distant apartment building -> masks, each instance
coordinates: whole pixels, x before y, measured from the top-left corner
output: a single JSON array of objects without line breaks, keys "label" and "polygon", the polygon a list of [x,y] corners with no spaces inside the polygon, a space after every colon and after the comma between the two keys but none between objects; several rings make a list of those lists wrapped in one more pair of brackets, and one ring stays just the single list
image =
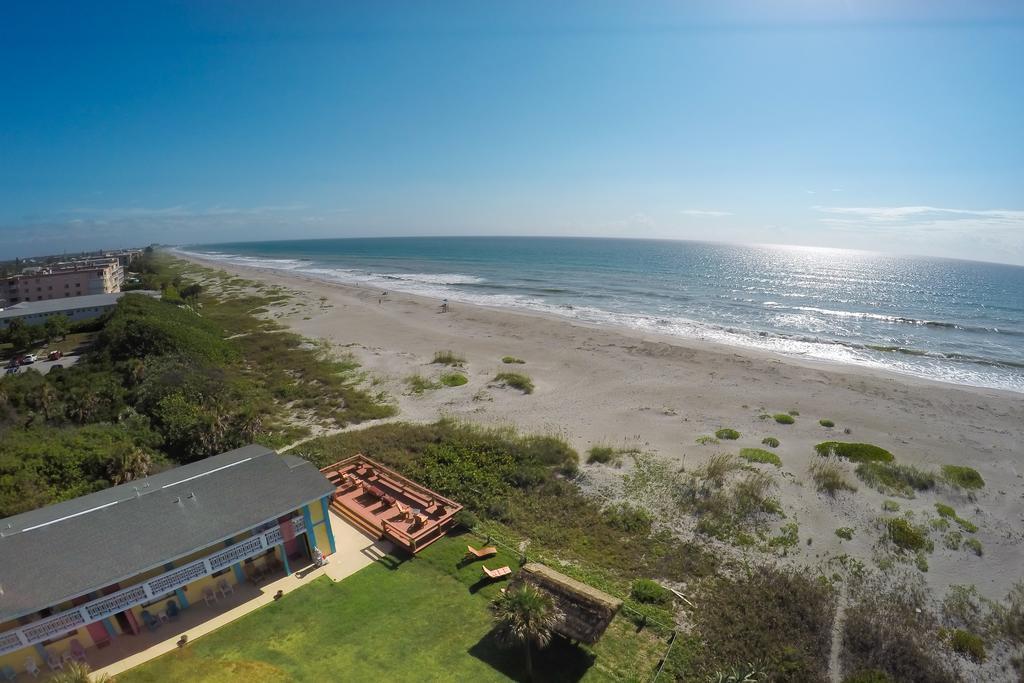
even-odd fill
[{"label": "distant apartment building", "polygon": [[71,297],[113,293],[119,292],[124,282],[124,267],[117,256],[80,260],[54,264],[43,267],[26,269],[21,274],[9,277],[3,294],[9,304],[14,304],[27,301],[41,301]]},{"label": "distant apartment building", "polygon": [[6,308],[0,308],[0,330],[5,330],[13,319],[20,319],[28,325],[43,325],[49,317],[59,315],[63,316],[73,323],[97,318],[116,307],[119,300],[127,294],[142,295],[159,298],[162,292],[146,290],[136,290],[132,292],[89,295],[67,299],[61,299],[38,301],[23,301]]}]

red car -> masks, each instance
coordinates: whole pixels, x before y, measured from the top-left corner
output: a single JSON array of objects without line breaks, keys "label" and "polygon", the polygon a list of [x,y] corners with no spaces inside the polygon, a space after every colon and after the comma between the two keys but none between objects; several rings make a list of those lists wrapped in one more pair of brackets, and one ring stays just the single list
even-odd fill
[{"label": "red car", "polygon": [[63,353],[59,350],[54,350],[49,353],[47,357],[48,361],[53,361],[58,360],[63,357]]}]

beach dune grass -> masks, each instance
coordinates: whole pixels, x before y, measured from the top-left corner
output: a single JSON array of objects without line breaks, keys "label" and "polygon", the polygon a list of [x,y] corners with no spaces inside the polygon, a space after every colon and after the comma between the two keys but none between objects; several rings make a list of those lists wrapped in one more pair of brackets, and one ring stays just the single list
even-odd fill
[{"label": "beach dune grass", "polygon": [[781,444],[778,438],[772,437],[766,437],[762,439],[762,445],[766,445],[772,448],[776,448]]},{"label": "beach dune grass", "polygon": [[611,446],[605,445],[595,445],[588,450],[588,457],[587,462],[591,464],[595,463],[602,464],[607,464],[617,459],[620,456],[618,450]]},{"label": "beach dune grass", "polygon": [[838,462],[830,459],[813,462],[809,471],[818,491],[834,496],[840,491],[856,492],[856,487],[847,481],[844,470]]},{"label": "beach dune grass", "polygon": [[777,454],[758,448],[742,448],[739,453],[739,457],[750,462],[766,464],[771,464],[777,467],[781,467],[781,460]]},{"label": "beach dune grass", "polygon": [[967,489],[979,489],[985,487],[985,482],[979,473],[975,469],[965,466],[949,465],[945,465],[941,468],[943,479],[948,483],[956,487]]},{"label": "beach dune grass", "polygon": [[441,350],[435,352],[432,363],[453,366],[458,366],[465,363],[465,358],[457,354],[451,350]]},{"label": "beach dune grass", "polygon": [[463,374],[458,372],[444,373],[440,377],[440,383],[448,387],[456,387],[466,385],[469,379]]},{"label": "beach dune grass", "polygon": [[819,420],[819,425],[826,428],[831,428],[835,426],[834,420],[824,418]]},{"label": "beach dune grass", "polygon": [[512,356],[504,356],[501,361],[506,364],[525,364],[526,361],[516,357]]},{"label": "beach dune grass", "polygon": [[[186,646],[118,675],[118,683],[142,683],[172,681],[310,681],[431,680],[490,681],[527,680],[521,648],[503,648],[493,639],[490,603],[499,593],[501,584],[480,585],[480,563],[461,564],[467,543],[479,545],[476,538],[467,535],[439,540],[410,561],[402,555],[388,556],[336,584],[324,576]],[[633,625],[618,616],[595,647],[575,646],[557,637],[547,648],[534,650],[534,670],[543,681],[567,675],[582,681],[627,679],[639,671],[649,679],[665,646],[654,634],[637,632]],[[494,565],[518,567],[516,555],[500,549]]]},{"label": "beach dune grass", "polygon": [[736,440],[740,438],[740,433],[734,429],[728,428],[723,428],[716,431],[715,434],[716,438],[723,440]]},{"label": "beach dune grass", "polygon": [[920,469],[914,466],[889,462],[869,461],[858,464],[855,473],[860,480],[883,494],[896,494],[910,498],[914,497],[914,492],[934,489],[936,482],[936,476],[931,472]]},{"label": "beach dune grass", "polygon": [[530,377],[522,373],[502,372],[496,375],[492,381],[496,383],[514,388],[519,390],[525,394],[531,394],[534,389],[534,385]]},{"label": "beach dune grass", "polygon": [[779,413],[773,415],[774,420],[778,423],[788,425],[794,424],[795,420],[793,416],[787,413]]},{"label": "beach dune grass", "polygon": [[893,460],[893,455],[888,451],[872,444],[828,441],[817,444],[814,448],[818,455],[826,457],[838,457],[853,462],[861,463],[868,462],[889,462]]},{"label": "beach dune grass", "polygon": [[439,383],[424,377],[418,374],[414,374],[407,377],[405,381],[411,395],[420,395],[427,391],[437,389],[440,387]]}]

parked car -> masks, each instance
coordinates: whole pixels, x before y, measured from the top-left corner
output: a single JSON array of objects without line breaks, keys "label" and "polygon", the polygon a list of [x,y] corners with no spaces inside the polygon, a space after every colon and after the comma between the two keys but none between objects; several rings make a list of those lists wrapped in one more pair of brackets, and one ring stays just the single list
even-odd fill
[{"label": "parked car", "polygon": [[21,358],[21,364],[25,365],[33,363],[37,361],[37,356],[34,354],[28,354]]},{"label": "parked car", "polygon": [[52,361],[58,360],[63,357],[63,352],[59,350],[55,350],[48,353],[47,360]]}]

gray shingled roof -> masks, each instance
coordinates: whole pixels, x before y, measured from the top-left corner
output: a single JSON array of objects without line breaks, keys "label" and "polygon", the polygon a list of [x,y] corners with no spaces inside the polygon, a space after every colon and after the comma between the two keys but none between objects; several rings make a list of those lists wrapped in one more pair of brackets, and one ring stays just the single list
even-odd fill
[{"label": "gray shingled roof", "polygon": [[334,492],[331,484],[312,464],[292,456],[280,456],[265,447],[251,445],[123,485],[0,520],[0,622],[28,614],[134,576],[221,541]]},{"label": "gray shingled roof", "polygon": [[23,301],[0,310],[0,319],[4,319],[37,314],[57,313],[97,307],[111,306],[126,294],[132,293],[153,296],[160,296],[160,292],[148,290],[136,290],[134,291],[57,298],[39,301]]}]

